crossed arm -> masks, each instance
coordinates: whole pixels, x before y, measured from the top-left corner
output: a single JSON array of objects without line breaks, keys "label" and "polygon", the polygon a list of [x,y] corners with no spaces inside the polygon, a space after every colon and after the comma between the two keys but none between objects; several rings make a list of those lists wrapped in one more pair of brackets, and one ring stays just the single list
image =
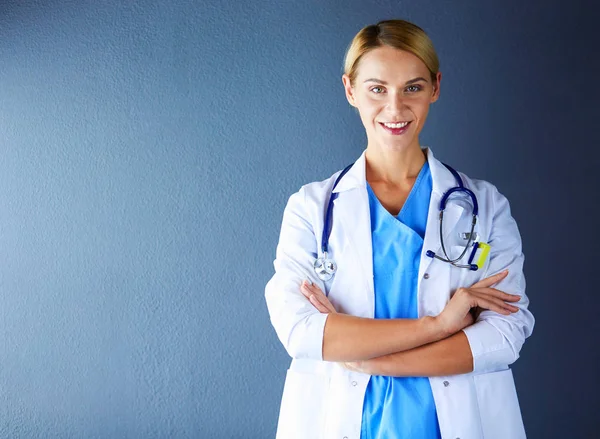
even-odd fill
[{"label": "crossed arm", "polygon": [[[507,268],[511,270],[511,276],[504,272],[481,281],[469,288],[459,288],[439,316],[410,320],[380,320],[337,314],[329,302],[319,289],[308,291],[298,288],[311,268],[317,251],[315,238],[305,201],[304,192],[300,191],[291,197],[286,208],[274,266],[276,273],[266,286],[265,294],[272,323],[282,344],[294,359],[324,360],[348,363],[348,367],[357,368],[372,374],[420,376],[448,375],[468,372],[472,370],[476,373],[501,369],[515,361],[526,338],[530,335],[534,325],[534,318],[527,309],[529,301],[525,293],[525,281],[522,274],[523,258],[518,230],[510,212],[507,200],[495,191],[493,195],[494,213],[489,241],[494,251],[490,254],[488,270],[493,273]],[[509,295],[491,287],[501,281],[498,287],[521,295]],[[477,311],[477,321],[473,322],[472,309]]]},{"label": "crossed arm", "polygon": [[344,362],[347,368],[374,375],[401,376],[440,376],[467,373],[473,371],[473,358],[468,339],[462,329],[474,323],[472,311],[479,308],[492,310],[500,314],[508,315],[520,309],[506,302],[515,302],[519,300],[519,296],[508,294],[490,287],[505,278],[508,273],[505,271],[480,281],[469,288],[459,289],[441,314],[436,317],[426,317],[419,319],[392,319],[384,320],[359,318],[338,313],[322,291],[315,285],[304,282],[301,286],[301,292],[317,310],[328,315],[324,330],[323,343],[323,360]]}]

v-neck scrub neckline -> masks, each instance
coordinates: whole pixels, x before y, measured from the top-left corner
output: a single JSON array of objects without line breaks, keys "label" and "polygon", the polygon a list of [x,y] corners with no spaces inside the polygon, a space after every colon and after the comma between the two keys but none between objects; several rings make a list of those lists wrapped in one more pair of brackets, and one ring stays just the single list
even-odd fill
[{"label": "v-neck scrub neckline", "polygon": [[[422,239],[424,237],[428,208],[424,210],[420,209],[409,208],[415,197],[420,197],[425,191],[428,206],[431,192],[431,175],[428,161],[426,161],[419,173],[408,196],[399,212],[396,216],[392,215],[388,210],[384,208],[367,181],[367,188],[369,195],[369,202],[371,210],[371,214],[373,217],[373,204],[378,204],[383,211],[381,214],[385,216],[386,212],[390,217],[398,220],[415,231]],[[421,187],[426,184],[425,188]]]}]

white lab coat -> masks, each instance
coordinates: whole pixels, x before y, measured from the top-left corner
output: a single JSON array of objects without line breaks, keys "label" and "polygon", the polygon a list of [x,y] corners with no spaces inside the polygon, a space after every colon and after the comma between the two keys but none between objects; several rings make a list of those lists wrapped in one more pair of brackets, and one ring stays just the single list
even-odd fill
[{"label": "white lab coat", "polygon": [[[338,263],[338,271],[332,280],[324,283],[314,274],[313,263],[320,248],[325,209],[331,189],[338,173],[326,180],[307,184],[290,197],[284,212],[280,238],[274,263],[275,273],[266,286],[265,294],[271,321],[281,342],[293,359],[287,374],[281,403],[277,439],[360,439],[362,408],[369,375],[350,371],[322,359],[323,333],[327,315],[319,313],[300,292],[300,283],[307,278],[329,293],[329,298],[339,312],[367,318],[374,317],[374,294],[369,200],[366,188],[365,156],[365,151],[336,187],[328,254]],[[525,434],[510,364],[517,360],[522,345],[533,329],[535,319],[527,309],[529,301],[525,293],[525,281],[522,270],[524,258],[518,228],[510,213],[508,202],[491,183],[462,176],[465,186],[476,194],[479,204],[478,232],[480,241],[491,244],[491,252],[483,270],[469,271],[426,256],[427,249],[441,254],[439,234],[439,200],[448,189],[456,186],[456,180],[443,164],[427,149],[433,185],[418,279],[418,316],[436,316],[443,310],[453,291],[508,268],[511,273],[496,287],[506,292],[521,295],[518,312],[507,316],[488,311],[482,311],[476,323],[464,330],[470,344],[474,360],[474,371],[468,374],[430,378],[442,439],[522,439]],[[460,200],[448,203],[444,216],[444,243],[454,253],[464,244],[458,233],[469,231],[472,212],[471,202]]]}]

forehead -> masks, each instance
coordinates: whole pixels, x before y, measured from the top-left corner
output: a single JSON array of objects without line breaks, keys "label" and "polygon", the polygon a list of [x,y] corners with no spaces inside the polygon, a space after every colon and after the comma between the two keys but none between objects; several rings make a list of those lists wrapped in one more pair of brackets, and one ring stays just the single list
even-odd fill
[{"label": "forehead", "polygon": [[359,62],[356,79],[360,82],[366,78],[377,78],[382,80],[391,82],[395,80],[402,81],[409,80],[421,76],[425,78],[429,78],[430,74],[425,64],[418,57],[411,53],[388,46],[382,46],[371,50],[364,55]]}]

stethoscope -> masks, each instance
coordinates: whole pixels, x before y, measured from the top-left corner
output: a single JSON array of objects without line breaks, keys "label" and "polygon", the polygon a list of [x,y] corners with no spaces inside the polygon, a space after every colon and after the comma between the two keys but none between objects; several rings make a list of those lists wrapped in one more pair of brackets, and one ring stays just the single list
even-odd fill
[{"label": "stethoscope", "polygon": [[[442,251],[445,257],[438,255],[431,250],[427,250],[426,255],[450,264],[458,268],[466,268],[473,271],[477,270],[483,265],[483,261],[489,252],[489,244],[474,242],[476,235],[474,231],[477,222],[478,210],[478,202],[474,193],[469,189],[464,186],[462,179],[456,170],[446,164],[444,164],[448,170],[452,173],[458,185],[450,189],[444,194],[440,202],[439,210],[440,240]],[[459,257],[453,259],[448,256],[443,239],[443,220],[444,212],[450,196],[455,193],[461,192],[467,194],[471,199],[473,206],[472,220],[470,233],[462,236],[468,241]],[[332,279],[337,270],[337,265],[335,261],[328,257],[328,242],[331,230],[331,217],[334,199],[333,192],[338,183],[341,179],[352,167],[354,163],[346,167],[339,175],[335,181],[331,191],[325,215],[321,244],[321,251],[322,255],[315,260],[313,265],[315,272],[320,279],[324,281],[328,281]],[[474,243],[467,265],[457,263],[464,257],[472,243]],[[483,253],[478,263],[472,263],[476,253],[479,248],[483,248]]]}]

